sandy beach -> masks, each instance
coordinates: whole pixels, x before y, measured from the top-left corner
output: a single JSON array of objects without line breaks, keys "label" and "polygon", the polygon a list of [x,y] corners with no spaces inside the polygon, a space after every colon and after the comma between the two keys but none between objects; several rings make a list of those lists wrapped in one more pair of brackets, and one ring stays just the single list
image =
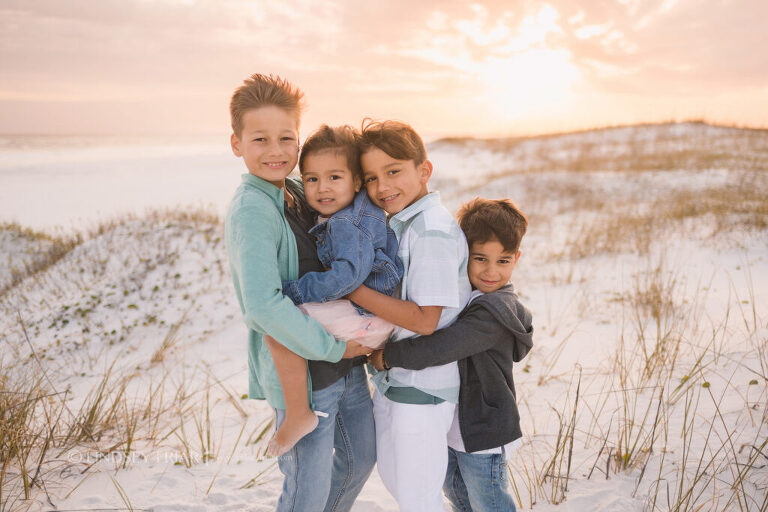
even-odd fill
[{"label": "sandy beach", "polygon": [[[510,457],[508,476],[520,511],[766,510],[768,506],[768,160],[768,131],[713,126],[701,123],[666,123],[515,139],[445,139],[428,144],[435,170],[433,186],[451,212],[471,197],[510,197],[531,217],[513,283],[535,319],[534,349],[514,370],[524,438],[522,447]],[[243,171],[224,142],[173,145],[164,142],[118,145],[67,143],[51,151],[23,144],[0,150],[0,340],[0,398],[3,408],[0,510],[134,510],[171,511],[272,510],[280,493],[281,475],[263,452],[272,430],[272,413],[266,403],[247,399],[246,336],[229,274],[223,242],[222,212]],[[375,471],[353,509],[359,512],[397,510]]]}]

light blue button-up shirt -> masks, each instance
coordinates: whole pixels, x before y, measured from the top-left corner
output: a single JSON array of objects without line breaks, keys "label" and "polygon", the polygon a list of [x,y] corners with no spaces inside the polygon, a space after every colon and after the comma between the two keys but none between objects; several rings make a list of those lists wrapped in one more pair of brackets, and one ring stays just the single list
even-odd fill
[{"label": "light blue button-up shirt", "polygon": [[[465,236],[451,214],[441,205],[439,193],[435,192],[427,195],[391,217],[388,222],[399,240],[399,255],[406,270],[400,286],[399,299],[414,302],[421,306],[443,306],[437,329],[450,325],[468,302],[472,290],[467,275],[468,249]],[[376,372],[371,380],[383,395],[390,386],[413,387],[453,403],[457,403],[460,380],[456,361],[448,364],[419,370],[393,368],[386,372]],[[416,336],[412,331],[397,327],[390,342]]]}]

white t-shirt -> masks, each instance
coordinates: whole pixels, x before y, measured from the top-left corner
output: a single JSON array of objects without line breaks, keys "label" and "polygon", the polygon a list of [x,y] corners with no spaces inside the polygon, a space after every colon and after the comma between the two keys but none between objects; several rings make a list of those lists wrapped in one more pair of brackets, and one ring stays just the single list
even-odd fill
[{"label": "white t-shirt", "polygon": [[[456,408],[452,424],[448,433],[447,434],[448,446],[458,451],[467,453],[460,432],[458,412],[458,408]],[[518,449],[522,444],[522,438],[519,438],[503,446],[504,450],[505,459],[509,457],[510,454]],[[473,454],[489,454],[502,453],[502,447],[497,447],[495,448],[473,452],[470,452]]]}]

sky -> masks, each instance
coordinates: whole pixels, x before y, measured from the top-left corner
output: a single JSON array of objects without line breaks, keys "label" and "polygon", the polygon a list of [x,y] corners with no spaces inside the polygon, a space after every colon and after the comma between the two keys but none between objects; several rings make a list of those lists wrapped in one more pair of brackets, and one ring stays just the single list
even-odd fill
[{"label": "sky", "polygon": [[251,73],[280,74],[304,90],[308,107],[302,125],[302,137],[322,123],[359,125],[364,117],[405,120],[428,138],[451,135],[484,137],[547,133],[610,125],[694,119],[758,127],[768,127],[768,0],[573,0],[468,2],[464,0],[421,1],[297,0],[0,0],[0,133],[69,134],[229,134],[228,102],[233,90]]}]

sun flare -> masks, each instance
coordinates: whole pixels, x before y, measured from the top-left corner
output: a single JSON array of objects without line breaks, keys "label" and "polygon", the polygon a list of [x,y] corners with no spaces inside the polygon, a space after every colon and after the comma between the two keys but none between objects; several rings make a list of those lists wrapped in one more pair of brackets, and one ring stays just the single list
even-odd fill
[{"label": "sun flare", "polygon": [[534,48],[511,57],[502,58],[490,57],[479,67],[478,76],[483,85],[486,98],[496,108],[496,114],[512,118],[526,115],[545,109],[554,104],[561,105],[567,102],[571,95],[573,85],[577,83],[579,76],[579,71],[571,61],[570,54],[567,50],[557,50]]}]

